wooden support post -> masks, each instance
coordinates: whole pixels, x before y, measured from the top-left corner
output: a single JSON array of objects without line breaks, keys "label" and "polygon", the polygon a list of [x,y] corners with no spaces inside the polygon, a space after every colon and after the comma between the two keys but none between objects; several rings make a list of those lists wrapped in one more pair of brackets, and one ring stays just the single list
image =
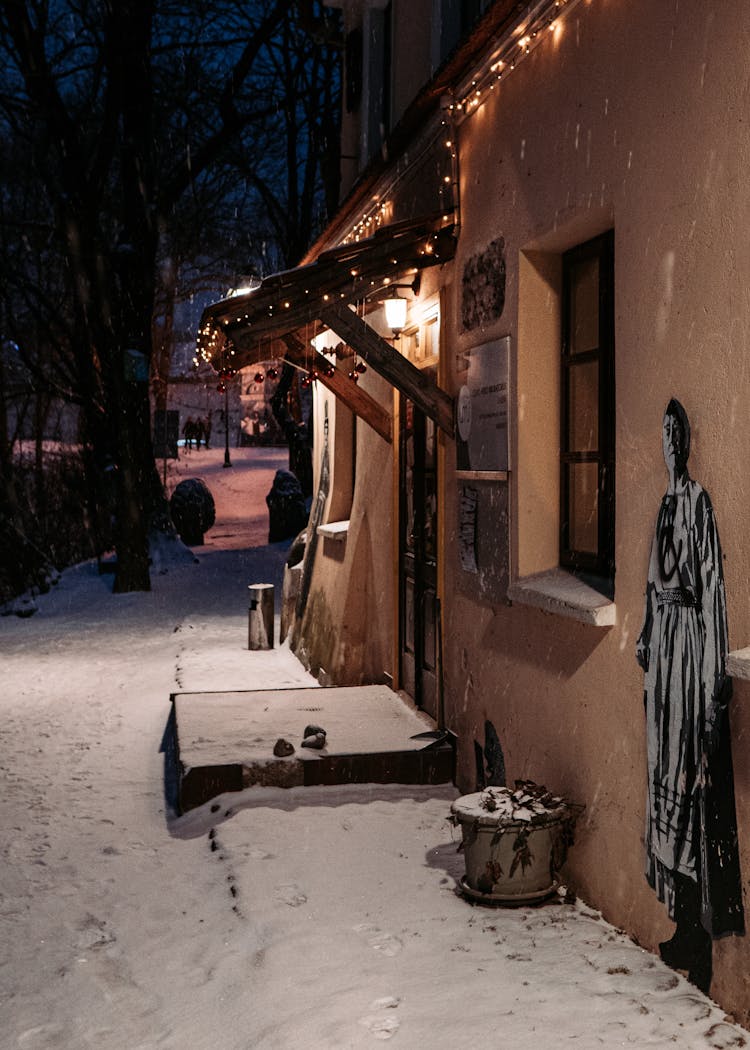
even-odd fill
[{"label": "wooden support post", "polygon": [[294,333],[288,333],[282,337],[288,348],[290,360],[304,367],[306,360],[318,370],[319,381],[349,408],[354,413],[371,427],[388,443],[392,443],[392,422],[390,414],[373,398],[347,377],[341,369],[337,369],[332,376],[325,375],[324,368],[330,363],[323,355],[314,350],[307,351],[301,340]]},{"label": "wooden support post", "polygon": [[434,382],[429,375],[421,371],[347,307],[336,305],[320,310],[320,319],[330,328],[376,371],[408,398],[443,431],[450,437],[454,437],[454,403],[452,398]]}]

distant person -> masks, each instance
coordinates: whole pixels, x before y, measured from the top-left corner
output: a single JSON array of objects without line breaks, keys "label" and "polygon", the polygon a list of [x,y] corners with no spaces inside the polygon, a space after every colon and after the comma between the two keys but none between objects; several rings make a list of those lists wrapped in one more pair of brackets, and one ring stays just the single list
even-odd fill
[{"label": "distant person", "polygon": [[660,945],[660,955],[669,966],[687,971],[690,980],[708,994],[712,976],[712,937],[744,933],[744,924],[728,709],[732,683],[726,671],[728,632],[721,548],[711,501],[703,488],[689,477],[687,467],[691,432],[685,408],[674,398],[668,403],[663,420],[663,450],[669,481],[658,513],[648,572],[644,623],[636,648],[637,659],[644,671],[648,781],[648,807],[645,839],[647,880],[677,925],[673,937]]},{"label": "distant person", "polygon": [[204,423],[203,419],[200,417],[196,419],[194,427],[194,433],[196,444],[196,449],[199,450],[201,443],[205,436]]},{"label": "distant person", "polygon": [[186,420],[182,431],[185,442],[185,446],[187,450],[191,450],[195,436],[195,422],[192,416],[190,414]]},{"label": "distant person", "polygon": [[210,448],[210,442],[212,426],[212,410],[209,409],[204,424],[204,443],[207,450]]}]

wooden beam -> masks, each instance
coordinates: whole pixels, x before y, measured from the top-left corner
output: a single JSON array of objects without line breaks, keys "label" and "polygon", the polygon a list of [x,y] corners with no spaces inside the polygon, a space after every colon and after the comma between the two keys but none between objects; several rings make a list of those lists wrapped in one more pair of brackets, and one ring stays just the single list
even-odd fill
[{"label": "wooden beam", "polygon": [[454,403],[452,398],[434,382],[428,374],[421,371],[347,307],[335,305],[320,311],[320,319],[329,327],[377,372],[407,397],[444,432],[452,438],[454,434]]},{"label": "wooden beam", "polygon": [[331,376],[326,375],[324,370],[330,363],[326,357],[315,350],[306,351],[303,343],[294,333],[289,333],[282,337],[288,348],[290,358],[299,365],[305,366],[306,360],[318,371],[318,380],[354,413],[365,422],[388,443],[392,443],[392,422],[390,414],[372,397],[347,376],[342,369],[337,368]]},{"label": "wooden beam", "polygon": [[455,229],[451,226],[442,226],[442,217],[435,216],[416,222],[410,221],[382,228],[369,240],[338,246],[322,253],[314,263],[268,276],[255,291],[227,299],[205,308],[199,328],[201,333],[208,323],[221,330],[239,348],[246,350],[259,342],[279,337],[286,331],[297,331],[318,317],[318,309],[330,303],[340,305],[362,299],[386,279],[406,279],[422,269],[446,263],[454,257],[456,248]]}]

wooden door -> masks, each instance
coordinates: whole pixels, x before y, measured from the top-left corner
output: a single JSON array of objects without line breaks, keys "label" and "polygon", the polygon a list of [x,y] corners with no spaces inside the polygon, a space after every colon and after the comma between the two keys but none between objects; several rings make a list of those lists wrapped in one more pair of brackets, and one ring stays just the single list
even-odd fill
[{"label": "wooden door", "polygon": [[438,656],[437,606],[437,530],[438,518],[437,495],[437,437],[435,424],[416,408],[410,400],[402,397],[400,426],[399,573],[399,637],[401,686],[432,718],[437,718],[437,678]]}]

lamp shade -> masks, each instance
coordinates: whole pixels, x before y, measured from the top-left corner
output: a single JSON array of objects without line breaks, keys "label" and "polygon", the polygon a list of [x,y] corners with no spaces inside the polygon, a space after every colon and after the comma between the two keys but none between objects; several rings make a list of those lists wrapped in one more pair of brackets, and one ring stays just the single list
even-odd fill
[{"label": "lamp shade", "polygon": [[403,329],[406,323],[408,300],[394,295],[384,300],[386,323],[396,335]]}]

